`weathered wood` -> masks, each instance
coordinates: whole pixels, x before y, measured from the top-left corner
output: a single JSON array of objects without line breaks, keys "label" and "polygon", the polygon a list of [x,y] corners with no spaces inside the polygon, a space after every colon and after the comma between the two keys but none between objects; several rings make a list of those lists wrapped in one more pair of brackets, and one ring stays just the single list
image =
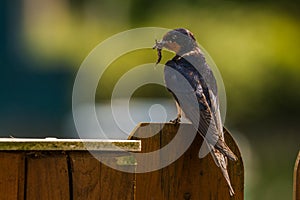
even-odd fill
[{"label": "weathered wood", "polygon": [[140,141],[136,141],[132,140],[131,141],[123,140],[109,140],[87,139],[58,139],[54,138],[42,139],[15,138],[0,138],[0,150],[3,151],[7,150],[8,151],[18,150],[31,151],[37,150],[38,151],[49,151],[53,150],[76,151],[76,150],[80,151],[84,150],[105,151],[118,151],[122,150],[127,151],[140,151],[141,147]]},{"label": "weathered wood", "polygon": [[24,199],[24,189],[25,181],[24,183],[25,171],[25,163],[23,153],[18,153],[6,152],[4,153],[0,153],[0,199],[3,200],[12,199],[16,199],[20,200]]},{"label": "weathered wood", "polygon": [[[87,152],[70,152],[69,154],[71,166],[72,175],[73,195],[73,199],[80,199],[84,200],[86,199],[93,200],[104,199],[102,200],[111,199],[134,200],[135,175],[131,173],[127,173],[111,168],[117,165],[122,165],[123,168],[130,167],[134,167],[134,165],[124,163],[120,162],[117,158],[123,157],[129,155],[122,152],[118,153],[112,152],[94,152],[93,156]],[[109,163],[111,167],[109,167],[101,162]]]},{"label": "weathered wood", "polygon": [[88,152],[70,152],[69,154],[70,160],[70,164],[72,176],[72,182],[73,200],[84,200],[89,199],[91,200],[100,198],[101,190],[101,163],[96,159]]},{"label": "weathered wood", "polygon": [[61,153],[54,153],[48,154],[36,153],[28,156],[27,161],[27,167],[26,190],[26,199],[36,199],[51,200],[55,199],[62,200],[66,200],[70,199],[70,192],[68,171],[67,156]]},{"label": "weathered wood", "polygon": [[[200,160],[198,157],[198,153],[203,141],[202,137],[198,134],[193,142],[186,152],[177,160],[170,165],[162,169],[153,172],[141,174],[137,174],[136,185],[136,195],[137,199],[150,200],[155,199],[159,200],[188,199],[243,199],[244,194],[244,172],[242,160],[239,150],[233,139],[227,131],[225,131],[225,138],[227,143],[239,159],[237,162],[233,162],[229,161],[228,168],[233,187],[235,191],[235,196],[230,197],[227,184],[220,170],[215,164],[210,154]],[[142,142],[142,152],[147,152],[159,149],[169,143],[177,133],[179,127],[172,124],[150,124],[141,124],[141,131],[138,127],[131,138],[136,139],[140,138]],[[183,133],[188,134],[193,130],[192,126],[187,124],[181,124]],[[162,128],[158,134],[149,138],[141,138],[141,134],[151,135],[152,131],[157,129],[158,127]],[[174,151],[178,151],[181,147],[179,143],[178,146],[174,147]]]},{"label": "weathered wood", "polygon": [[[126,151],[135,152],[141,150],[141,141],[112,140],[94,140],[44,139],[1,139],[0,141],[0,199],[101,199],[134,199],[135,175],[119,171],[103,165],[98,159],[108,162],[113,166],[121,165],[120,169],[126,169],[126,167],[135,168],[135,163]],[[85,149],[88,144],[88,149],[97,152],[97,160]],[[129,171],[134,172],[134,169]]]},{"label": "weathered wood", "polygon": [[295,163],[294,172],[294,184],[293,188],[294,192],[293,197],[294,195],[293,199],[296,200],[300,200],[300,150],[299,152]]},{"label": "weathered wood", "polygon": [[[136,200],[141,199],[145,200],[150,199],[159,199],[163,196],[162,189],[163,186],[161,178],[162,178],[162,170],[158,170],[153,172],[138,174],[136,174]],[[161,124],[152,124],[149,127],[147,123],[141,124],[135,129],[133,133],[130,137],[130,139],[136,139],[149,136],[154,134],[154,136],[142,139],[142,149],[141,153],[151,152],[160,149],[161,146],[160,141],[161,134],[156,134],[158,130],[161,130],[162,126]],[[149,168],[155,162],[152,160],[141,160],[138,164],[142,165],[145,163],[150,166],[144,166]],[[155,157],[152,159],[160,159]]]},{"label": "weathered wood", "polygon": [[[135,178],[136,180],[135,174],[123,172],[124,171],[135,171],[126,168],[135,168],[135,165],[130,165],[132,164],[127,165],[126,163],[119,163],[117,158],[120,157],[115,154],[110,154],[102,153],[96,156],[102,160],[101,168],[101,188],[100,199],[103,200],[114,199],[131,200],[135,200]],[[116,170],[117,166],[122,171]],[[122,157],[127,155],[119,155]],[[106,166],[107,163],[110,166]]]},{"label": "weathered wood", "polygon": [[[141,199],[145,200],[202,199],[243,199],[244,183],[244,175],[242,159],[238,147],[229,133],[225,132],[225,138],[228,145],[239,158],[238,163],[229,161],[228,170],[236,194],[232,197],[229,196],[228,187],[220,170],[215,164],[210,154],[202,159],[197,158],[203,139],[198,135],[188,148],[184,149],[181,137],[189,136],[193,129],[191,125],[185,124],[178,125],[168,124],[140,124],[133,133],[132,139],[141,139],[141,141],[127,141],[117,146],[110,141],[102,146],[94,146],[98,151],[89,152],[84,148],[83,152],[72,147],[73,143],[64,143],[67,150],[63,151],[52,151],[62,149],[57,140],[45,141],[21,141],[14,139],[8,143],[0,140],[0,199],[81,199],[96,199],[105,200],[110,199],[137,200]],[[152,157],[138,157],[137,150],[142,150],[142,153],[153,152],[167,146],[178,135],[177,131],[181,131],[178,141],[164,154],[160,151]],[[185,152],[182,156],[164,168],[146,173],[137,173],[139,169],[147,170],[159,166],[161,161],[169,161],[174,159],[174,154],[169,152]],[[40,151],[31,151],[26,142],[37,142],[41,147]],[[135,153],[123,152],[124,146],[128,149],[132,149]],[[295,196],[300,182],[295,182]],[[23,146],[23,150],[12,150],[17,144],[18,148]],[[299,171],[295,172],[295,180],[299,180]],[[44,147],[49,147],[48,143],[52,143],[49,151]],[[89,141],[95,144],[100,141]],[[39,146],[33,146],[37,150]]]}]

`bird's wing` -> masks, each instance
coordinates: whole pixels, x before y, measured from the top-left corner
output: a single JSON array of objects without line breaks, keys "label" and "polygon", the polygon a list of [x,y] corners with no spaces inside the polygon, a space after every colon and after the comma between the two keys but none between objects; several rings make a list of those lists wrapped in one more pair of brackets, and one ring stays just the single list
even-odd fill
[{"label": "bird's wing", "polygon": [[[209,109],[202,113],[210,116],[210,127],[205,131],[209,134],[205,134],[209,137],[213,137],[211,142],[208,143],[212,144],[216,144],[215,147],[225,155],[232,160],[237,160],[237,158],[234,154],[226,144],[224,139],[223,126],[220,113],[219,104],[218,94],[217,83],[212,71],[206,61],[204,55],[200,54],[191,55],[184,57],[184,60],[188,61],[196,70],[199,74],[198,76],[202,86],[204,90],[204,95],[209,106]],[[217,140],[216,142],[216,138],[218,138]]]},{"label": "bird's wing", "polygon": [[[190,63],[181,61],[179,65],[176,61],[171,60],[166,63],[165,72],[164,70],[165,78],[165,83],[169,91],[171,92],[187,118],[191,121],[194,127],[205,139],[209,144],[216,147],[222,153],[228,157],[233,160],[237,159],[234,154],[226,144],[224,140],[222,125],[218,104],[218,100],[216,95],[212,91],[207,88],[203,82],[203,79],[197,70],[193,70]],[[208,93],[210,95],[204,95]]]},{"label": "bird's wing", "polygon": [[[217,128],[211,112],[209,104],[207,101],[204,90],[200,82],[201,78],[199,74],[196,70],[191,70],[186,66],[182,66],[178,64],[174,61],[170,61],[166,63],[165,72],[165,83],[168,89],[173,95],[176,100],[182,109],[186,117],[190,120],[197,131],[211,144],[215,144],[218,140],[219,136]],[[207,133],[209,129],[209,135]]]},{"label": "bird's wing", "polygon": [[211,91],[209,93],[211,100],[211,113],[215,122],[216,127],[218,131],[218,136],[219,138],[216,144],[215,143],[215,148],[219,150],[222,154],[226,156],[230,159],[236,161],[237,159],[236,155],[232,152],[225,142],[224,134],[223,130],[223,126],[222,122],[221,117],[218,100],[217,96]]},{"label": "bird's wing", "polygon": [[221,117],[219,106],[219,103],[217,95],[214,94],[212,90],[209,90],[209,94],[211,105],[211,113],[215,122],[216,126],[218,130],[220,139],[223,140],[224,140],[223,126],[222,122]]}]

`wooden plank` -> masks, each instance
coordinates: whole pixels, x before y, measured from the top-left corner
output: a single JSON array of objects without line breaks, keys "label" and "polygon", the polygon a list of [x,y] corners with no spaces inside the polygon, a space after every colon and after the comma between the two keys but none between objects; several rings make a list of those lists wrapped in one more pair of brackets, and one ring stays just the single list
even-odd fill
[{"label": "wooden plank", "polygon": [[[203,140],[198,135],[192,144],[184,154],[177,160],[162,170],[163,171],[164,189],[164,199],[197,199],[201,196],[204,200],[208,197],[204,194],[202,194],[204,189],[205,192],[210,188],[207,188],[208,182],[203,176],[207,175],[199,165],[204,164],[210,165],[210,163],[204,160],[200,160],[198,157],[198,153]],[[174,133],[179,133],[178,126],[174,127],[172,126],[166,125],[162,132],[162,145],[166,145],[173,139],[175,135]],[[191,126],[187,126],[183,124],[184,127],[182,131],[188,134],[189,132],[194,131]],[[180,147],[180,144],[177,145]]]},{"label": "wooden plank", "polygon": [[91,200],[100,198],[101,188],[101,163],[96,159],[88,152],[70,152],[69,155],[70,159],[70,163],[72,175],[72,182],[73,200],[84,200],[88,199]]},{"label": "wooden plank", "polygon": [[68,171],[67,156],[62,153],[54,152],[56,153],[41,154],[43,153],[36,153],[32,155],[28,155],[27,160],[27,167],[26,190],[26,199],[36,199],[51,200],[55,199],[60,200],[66,200],[70,199],[70,195],[69,180]]},{"label": "wooden plank", "polygon": [[119,162],[120,158],[128,155],[121,154],[99,153],[98,158],[100,158],[102,162],[101,165],[101,188],[100,199],[103,200],[113,199],[132,200],[136,200],[135,196],[136,178],[134,173],[128,173],[125,171],[135,171],[130,168],[135,168],[135,165]]},{"label": "wooden plank", "polygon": [[[123,172],[115,169],[111,168],[117,165],[123,165],[118,167],[123,171],[130,167],[135,167],[129,163],[130,164],[120,162],[120,158],[129,155],[125,153],[111,152],[93,152],[93,156],[87,152],[69,152],[72,173],[73,193],[73,199],[80,199],[84,200],[86,199],[93,200],[100,199],[104,200],[111,199],[134,200],[135,178],[135,174]],[[101,162],[108,163],[111,167],[110,168]]]},{"label": "wooden plank", "polygon": [[[201,186],[193,183],[196,182],[201,178],[198,173],[198,170],[194,170],[193,164],[195,164],[195,161],[201,161],[197,157],[198,153],[188,153],[194,150],[195,145],[191,145],[185,154],[190,156],[182,156],[177,160],[161,170],[162,172],[162,177],[164,185],[163,186],[163,199],[167,200],[168,199],[189,199],[192,197],[193,200],[197,196]],[[167,125],[163,128],[162,133],[162,146],[167,145],[175,136],[174,132],[179,134],[179,126],[171,126]],[[170,156],[174,158],[174,152],[182,150],[180,144],[176,145],[170,152]],[[186,127],[182,130],[188,133],[194,129],[188,129],[192,127],[184,124],[180,125]],[[194,190],[195,186],[198,189]]]},{"label": "wooden plank", "polygon": [[[198,134],[193,142],[186,152],[177,160],[168,166],[160,170],[144,174],[137,174],[137,186],[136,191],[137,199],[158,199],[156,200],[188,199],[243,199],[244,193],[244,171],[241,156],[238,147],[228,132],[226,130],[225,137],[227,143],[239,159],[237,162],[229,162],[228,168],[230,177],[236,194],[232,197],[230,197],[226,182],[220,170],[215,164],[210,154],[200,160],[198,157],[198,153],[203,141],[202,137]],[[172,124],[165,124],[165,125],[160,133],[150,138],[142,138],[142,152],[146,149],[158,149],[158,147],[151,147],[160,143],[160,147],[162,147],[170,142],[176,134],[179,127]],[[192,125],[181,124],[183,133],[187,134],[193,130]],[[152,124],[148,126],[148,130],[143,129],[142,131],[150,135],[147,131],[151,132],[151,127],[155,127],[159,124]],[[172,151],[177,151],[182,147],[179,143]],[[137,127],[136,132],[141,131]],[[170,152],[170,158],[174,155]]]},{"label": "wooden plank", "polygon": [[[162,171],[160,170],[147,173],[140,173],[136,174],[136,198],[137,200],[141,199],[146,200],[162,200],[163,193],[162,188],[163,184],[161,179],[162,175]],[[155,134],[159,130],[161,130],[162,126],[161,124],[155,124],[141,123],[138,127],[128,139],[141,139],[142,143],[142,149],[141,153],[145,153],[154,151],[160,149],[161,146],[160,141],[161,133]],[[140,159],[138,165],[142,165],[139,167],[146,167],[144,168],[151,167],[151,165],[156,161],[152,160],[146,160]],[[159,157],[155,157],[152,159],[159,159]],[[147,136],[151,136],[148,139]],[[153,136],[151,135],[156,134]]]},{"label": "wooden plank", "polygon": [[0,150],[3,151],[7,150],[8,151],[16,150],[33,151],[35,150],[40,151],[62,150],[67,151],[72,151],[76,150],[80,151],[85,150],[114,151],[132,151],[132,152],[141,150],[141,142],[134,140],[129,141],[127,140],[110,140],[88,139],[63,139],[49,138],[43,139],[9,138],[0,138]]},{"label": "wooden plank", "polygon": [[294,192],[293,197],[294,200],[300,200],[300,150],[299,152],[295,163],[294,174],[294,184],[293,188]]},{"label": "wooden plank", "polygon": [[25,183],[24,179],[25,175],[25,163],[24,154],[20,152],[21,153],[9,152],[2,152],[1,150],[0,155],[0,199],[3,200],[12,199],[16,199],[20,200],[24,199],[24,187]]}]

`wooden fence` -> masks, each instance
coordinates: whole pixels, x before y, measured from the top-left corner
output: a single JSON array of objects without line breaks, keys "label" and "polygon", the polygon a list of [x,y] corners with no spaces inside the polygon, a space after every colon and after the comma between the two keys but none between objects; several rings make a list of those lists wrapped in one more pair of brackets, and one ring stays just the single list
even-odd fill
[{"label": "wooden fence", "polygon": [[[120,158],[127,158],[129,154],[119,149],[120,148],[130,152],[152,152],[168,144],[179,130],[187,134],[193,129],[190,125],[183,124],[181,129],[171,124],[143,124],[139,125],[132,134],[130,140],[120,141],[101,141],[91,140],[85,141],[85,145],[79,140],[40,140],[0,139],[0,200],[23,199],[31,200],[48,199],[63,200],[74,199],[91,200],[95,199],[106,200],[176,200],[221,199],[244,199],[244,170],[241,156],[238,147],[233,139],[226,130],[225,137],[227,143],[239,159],[236,163],[229,161],[228,170],[236,194],[232,197],[229,196],[228,188],[219,168],[215,165],[210,155],[202,159],[197,158],[203,139],[198,135],[185,153],[178,159],[167,167],[149,173],[128,173],[113,169],[99,162],[99,157],[114,165],[122,166],[125,170],[135,170],[140,163],[129,161],[120,162]],[[156,130],[161,130],[149,139],[140,137],[154,134]],[[86,149],[86,144],[93,153],[94,157]]]}]

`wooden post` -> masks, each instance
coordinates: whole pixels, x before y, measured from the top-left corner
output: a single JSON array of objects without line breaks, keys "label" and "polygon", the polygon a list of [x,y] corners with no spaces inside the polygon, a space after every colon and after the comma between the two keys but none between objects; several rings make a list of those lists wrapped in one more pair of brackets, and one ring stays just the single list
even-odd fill
[{"label": "wooden post", "polygon": [[300,150],[299,152],[295,163],[294,172],[294,184],[293,188],[294,192],[293,197],[294,195],[293,199],[296,200],[300,200]]},{"label": "wooden post", "polygon": [[[99,199],[106,200],[111,199],[134,200],[135,176],[134,174],[122,172],[111,168],[100,162],[94,157],[87,152],[70,152],[69,154],[70,158],[72,175],[72,192],[74,200]],[[117,164],[115,158],[118,154],[123,155],[120,153],[107,152],[105,153],[101,152],[97,152],[97,158],[106,159],[106,163],[109,159],[114,165]],[[133,167],[135,166],[129,165],[123,167]]]},{"label": "wooden post", "polygon": [[[226,182],[220,170],[215,164],[210,154],[200,160],[198,157],[198,153],[203,141],[202,137],[198,134],[193,142],[186,152],[177,160],[165,168],[156,171],[145,173],[136,174],[136,200],[175,200],[179,199],[186,200],[192,199],[194,200],[203,199],[221,199],[225,200],[230,199],[244,199],[244,168],[240,152],[238,147],[234,140],[227,130],[225,130],[225,139],[228,145],[238,157],[238,161],[236,162],[229,161],[228,166],[229,174],[235,193],[234,197],[230,197]],[[130,138],[133,139],[141,139],[142,143],[142,153],[154,151],[164,146],[170,142],[179,130],[179,126],[171,124],[151,124],[143,123],[133,132]],[[183,127],[182,131],[187,135],[193,131],[193,127],[188,124],[181,124]],[[159,133],[151,137],[143,138],[142,136],[152,135],[156,130],[160,130]],[[175,148],[180,148],[180,143],[179,145]]]},{"label": "wooden post", "polygon": [[[219,168],[215,164],[210,155],[208,155],[202,159],[198,159],[198,153],[203,140],[198,134],[182,156],[164,168],[146,173],[126,173],[130,172],[137,172],[138,166],[144,163],[135,161],[133,156],[119,149],[131,152],[142,153],[150,152],[160,149],[169,143],[174,137],[179,129],[185,138],[193,130],[192,126],[187,124],[181,124],[182,129],[172,124],[143,124],[139,125],[132,133],[131,139],[141,138],[138,140],[84,140],[53,139],[49,140],[39,139],[14,139],[10,138],[0,139],[0,200],[13,199],[64,199],[113,200],[117,199],[126,200],[181,200],[216,199],[243,199],[244,191],[244,172],[242,160],[238,147],[229,133],[225,129],[225,138],[227,143],[239,159],[236,163],[229,161],[228,170],[236,194],[232,197],[229,196],[228,188]],[[182,150],[182,143],[179,139],[171,151]],[[98,160],[99,158],[112,166],[118,166],[121,171],[110,168]],[[172,159],[172,154],[169,158],[157,157],[161,159]],[[94,152],[92,156],[86,148]]]}]

